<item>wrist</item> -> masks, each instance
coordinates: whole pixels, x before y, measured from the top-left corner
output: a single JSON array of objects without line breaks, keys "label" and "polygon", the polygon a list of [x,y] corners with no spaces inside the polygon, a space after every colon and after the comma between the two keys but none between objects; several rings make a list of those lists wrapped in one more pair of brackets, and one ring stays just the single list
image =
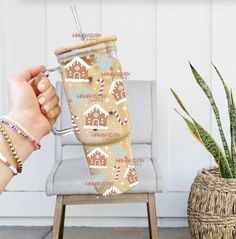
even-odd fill
[{"label": "wrist", "polygon": [[43,125],[41,125],[41,123],[37,121],[33,115],[25,113],[14,111],[10,111],[6,116],[10,117],[13,120],[20,124],[35,140],[40,141],[41,139],[45,134],[44,135],[45,130],[43,129]]},{"label": "wrist", "polygon": [[[1,126],[5,129],[5,130],[7,133],[13,144],[13,146],[23,162],[25,161],[30,154],[34,151],[34,146],[28,141],[26,139],[25,141],[23,137],[4,125]],[[3,135],[0,135],[0,150],[3,155],[8,158],[9,162],[15,166],[16,168],[17,166],[17,164],[13,157],[10,149],[5,140]]]}]

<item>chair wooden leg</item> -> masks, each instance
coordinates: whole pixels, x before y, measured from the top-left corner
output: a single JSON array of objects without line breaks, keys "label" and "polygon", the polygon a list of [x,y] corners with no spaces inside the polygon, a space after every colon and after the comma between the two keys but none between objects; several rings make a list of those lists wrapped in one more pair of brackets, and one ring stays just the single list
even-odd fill
[{"label": "chair wooden leg", "polygon": [[148,197],[147,208],[148,215],[149,231],[150,239],[158,239],[158,231],[157,224],[156,209],[155,198],[155,194],[153,193],[148,193]]},{"label": "chair wooden leg", "polygon": [[63,239],[64,229],[65,214],[66,210],[66,205],[63,205],[62,211],[62,215],[60,229],[59,239]]},{"label": "chair wooden leg", "polygon": [[65,212],[66,208],[64,204],[63,206],[63,196],[59,195],[57,197],[55,210],[54,221],[53,226],[52,239],[63,239],[64,224]]}]

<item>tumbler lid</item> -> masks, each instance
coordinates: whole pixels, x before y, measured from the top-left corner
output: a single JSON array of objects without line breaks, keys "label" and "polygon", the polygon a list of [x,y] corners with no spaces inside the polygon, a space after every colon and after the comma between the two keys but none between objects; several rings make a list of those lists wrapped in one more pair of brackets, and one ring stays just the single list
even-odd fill
[{"label": "tumbler lid", "polygon": [[115,36],[104,36],[102,37],[98,37],[100,38],[85,41],[78,44],[76,44],[64,47],[57,48],[55,51],[55,54],[58,55],[71,51],[75,49],[79,49],[88,47],[96,45],[102,43],[112,41],[117,41],[117,37]]}]

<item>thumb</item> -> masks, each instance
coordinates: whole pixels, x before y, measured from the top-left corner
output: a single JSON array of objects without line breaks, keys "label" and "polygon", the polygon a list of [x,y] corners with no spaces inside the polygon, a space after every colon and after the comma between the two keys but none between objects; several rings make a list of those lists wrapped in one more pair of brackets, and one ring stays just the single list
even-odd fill
[{"label": "thumb", "polygon": [[37,66],[35,66],[28,68],[21,72],[10,78],[10,81],[16,81],[20,82],[24,81],[28,82],[33,78],[42,72],[46,69],[45,66],[41,65]]}]

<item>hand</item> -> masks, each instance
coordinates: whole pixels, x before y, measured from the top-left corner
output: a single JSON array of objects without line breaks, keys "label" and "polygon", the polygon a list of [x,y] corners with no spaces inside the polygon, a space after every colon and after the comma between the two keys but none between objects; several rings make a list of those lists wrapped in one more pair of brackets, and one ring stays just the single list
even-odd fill
[{"label": "hand", "polygon": [[50,132],[52,126],[55,122],[60,113],[60,108],[58,105],[58,97],[56,94],[55,89],[50,82],[42,73],[46,69],[43,65],[29,68],[22,72],[10,78],[8,82],[8,87],[9,101],[10,111],[8,115],[23,125],[32,136],[39,140]]}]

